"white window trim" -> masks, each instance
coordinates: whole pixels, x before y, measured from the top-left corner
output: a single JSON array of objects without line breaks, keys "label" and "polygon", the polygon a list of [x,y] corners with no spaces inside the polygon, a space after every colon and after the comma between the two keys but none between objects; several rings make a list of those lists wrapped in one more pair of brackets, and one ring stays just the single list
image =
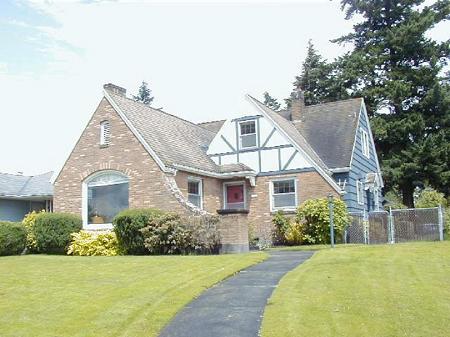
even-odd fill
[{"label": "white window trim", "polygon": [[[242,121],[238,122],[239,126],[238,128],[239,138],[239,149],[245,149],[245,150],[249,149],[253,149],[258,147],[258,137],[257,133],[258,133],[256,120],[244,120],[246,121]],[[241,132],[241,124],[250,123],[248,122],[253,122],[255,125],[255,133],[248,134],[242,135]],[[249,135],[255,135],[256,143],[256,145],[255,146],[245,147],[242,146],[242,138],[243,136],[247,136]]]},{"label": "white window trim", "polygon": [[375,186],[373,194],[374,196],[374,207],[376,211],[379,211],[380,210],[379,199],[379,189],[380,188],[376,187]]},{"label": "white window trim", "polygon": [[[84,180],[82,184],[82,217],[83,229],[88,230],[112,230],[113,228],[112,223],[98,224],[89,224],[88,219],[89,219],[88,214],[88,185],[91,180],[100,175],[108,173],[114,173],[124,175],[123,173],[117,171],[111,170],[103,170],[93,174]],[[94,186],[103,186],[101,183],[97,185],[91,185]],[[109,186],[115,184],[105,184],[104,186]]]},{"label": "white window trim", "polygon": [[368,158],[370,158],[370,147],[368,133],[364,130],[361,127],[361,137],[362,151],[364,155]]},{"label": "white window trim", "polygon": [[247,191],[246,182],[244,181],[235,181],[231,182],[224,182],[223,185],[223,209],[228,209],[227,200],[227,186],[238,185],[243,185],[244,201],[244,209],[248,209],[247,206]]},{"label": "white window trim", "polygon": [[[297,209],[298,205],[298,179],[295,177],[285,177],[287,178],[283,178],[275,179],[271,180],[269,186],[269,191],[270,199],[269,197],[270,204],[270,208],[271,212],[275,212],[279,210],[288,211],[294,211]],[[287,180],[294,180],[295,196],[295,207],[274,207],[274,203],[273,199],[274,195],[274,184],[272,183],[279,181],[285,181]]]},{"label": "white window trim", "polygon": [[364,205],[364,197],[362,193],[361,195],[361,190],[365,191],[364,190],[363,188],[363,184],[360,180],[356,180],[356,189],[357,203],[360,205]]},{"label": "white window trim", "polygon": [[[201,178],[195,177],[188,177],[188,183],[191,182],[198,182],[199,184],[199,192],[198,196],[200,196],[200,206],[199,208],[203,210],[203,181]],[[189,191],[189,187],[187,188],[188,202],[189,200],[189,195],[190,195]],[[194,195],[193,193],[192,195]],[[195,196],[197,196],[196,194]]]},{"label": "white window trim", "polygon": [[[105,120],[100,123],[100,146],[109,146],[110,142],[110,128],[111,130],[110,122],[107,120]],[[107,126],[107,131],[106,129]]]}]

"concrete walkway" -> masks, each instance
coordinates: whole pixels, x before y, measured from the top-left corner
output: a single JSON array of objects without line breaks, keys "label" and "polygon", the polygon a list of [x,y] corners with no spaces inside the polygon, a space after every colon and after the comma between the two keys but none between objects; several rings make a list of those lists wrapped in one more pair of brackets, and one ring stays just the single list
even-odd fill
[{"label": "concrete walkway", "polygon": [[207,290],[178,313],[162,332],[159,337],[257,337],[266,304],[274,289],[285,274],[312,256],[312,252],[277,251],[271,253],[268,259],[254,266],[248,268]]}]

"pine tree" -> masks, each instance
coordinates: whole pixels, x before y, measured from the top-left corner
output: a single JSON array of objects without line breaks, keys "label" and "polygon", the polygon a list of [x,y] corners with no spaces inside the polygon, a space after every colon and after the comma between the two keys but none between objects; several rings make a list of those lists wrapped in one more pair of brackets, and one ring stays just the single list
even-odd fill
[{"label": "pine tree", "polygon": [[139,88],[138,94],[135,96],[133,96],[134,100],[150,106],[154,98],[151,94],[151,91],[148,87],[148,83],[144,81],[142,81],[142,83],[140,87]]},{"label": "pine tree", "polygon": [[348,98],[348,94],[340,81],[338,63],[335,62],[329,63],[321,56],[315,48],[311,40],[308,40],[307,54],[302,66],[300,75],[295,77],[294,88],[289,98],[285,100],[287,106],[289,107],[296,94],[299,89],[303,91],[305,99],[305,105],[311,105]]},{"label": "pine tree", "polygon": [[375,136],[387,189],[399,188],[404,204],[410,207],[414,205],[413,193],[416,185],[429,184],[449,196],[450,174],[450,93],[448,81],[440,77],[442,70],[449,58],[449,42],[438,43],[425,35],[435,24],[449,18],[450,4],[448,0],[437,1],[429,6],[423,6],[424,0],[342,0],[341,4],[348,20],[355,15],[361,15],[363,20],[354,26],[353,32],[338,39],[334,42],[353,44],[354,50],[338,60],[340,77],[348,90],[355,96],[364,97]]},{"label": "pine tree", "polygon": [[267,92],[266,92],[262,95],[264,95],[264,102],[263,102],[266,106],[270,108],[274,111],[279,111],[281,107],[280,103]]}]

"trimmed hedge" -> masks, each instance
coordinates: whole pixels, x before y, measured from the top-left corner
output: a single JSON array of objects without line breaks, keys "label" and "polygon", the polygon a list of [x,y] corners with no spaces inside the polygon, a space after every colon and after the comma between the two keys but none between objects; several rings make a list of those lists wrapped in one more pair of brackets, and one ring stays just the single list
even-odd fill
[{"label": "trimmed hedge", "polygon": [[72,241],[68,249],[67,253],[68,255],[89,256],[114,256],[119,254],[117,239],[115,234],[111,232],[101,233],[93,233],[85,231],[81,231],[77,233],[72,233]]},{"label": "trimmed hedge", "polygon": [[0,256],[9,255],[14,255],[22,253],[26,246],[27,232],[25,227],[21,223],[7,222],[0,222]]},{"label": "trimmed hedge", "polygon": [[38,252],[43,253],[65,253],[72,239],[71,234],[75,232],[79,232],[82,228],[82,221],[80,217],[72,214],[60,213],[42,213],[36,216],[33,230],[36,241],[36,247]]},{"label": "trimmed hedge", "polygon": [[120,249],[124,254],[139,255],[148,254],[148,250],[144,247],[144,238],[141,229],[147,226],[152,221],[160,217],[165,213],[160,210],[156,209],[130,209],[120,212],[113,220],[114,232],[116,234]]}]

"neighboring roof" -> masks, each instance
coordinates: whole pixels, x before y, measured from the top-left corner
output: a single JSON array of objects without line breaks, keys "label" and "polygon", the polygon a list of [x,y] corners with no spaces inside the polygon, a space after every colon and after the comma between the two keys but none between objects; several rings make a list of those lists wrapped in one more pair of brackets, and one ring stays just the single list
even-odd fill
[{"label": "neighboring roof", "polygon": [[227,120],[218,120],[216,121],[204,122],[196,124],[203,128],[212,132],[215,134],[217,134],[225,122]]},{"label": "neighboring roof", "polygon": [[[219,173],[230,172],[229,169],[215,163],[206,153],[208,146],[216,134],[210,131],[206,128],[180,118],[157,109],[152,108],[148,106],[112,92],[108,91],[108,96],[125,116],[127,120],[131,123],[143,139],[156,154],[163,164],[169,167],[183,166],[210,172]],[[234,168],[231,172],[235,172],[239,171]],[[249,167],[245,167],[246,172]]]},{"label": "neighboring roof", "polygon": [[362,103],[362,98],[355,98],[346,100],[314,105],[305,107],[301,114],[301,119],[290,122],[296,127],[296,129],[300,132],[326,165],[329,169],[349,167],[353,150],[355,135]]},{"label": "neighboring roof", "polygon": [[43,174],[32,176],[16,175],[14,174],[0,173],[0,196],[7,197],[25,197],[48,196],[53,196],[53,186],[50,182],[51,177],[54,172],[48,172]]}]

